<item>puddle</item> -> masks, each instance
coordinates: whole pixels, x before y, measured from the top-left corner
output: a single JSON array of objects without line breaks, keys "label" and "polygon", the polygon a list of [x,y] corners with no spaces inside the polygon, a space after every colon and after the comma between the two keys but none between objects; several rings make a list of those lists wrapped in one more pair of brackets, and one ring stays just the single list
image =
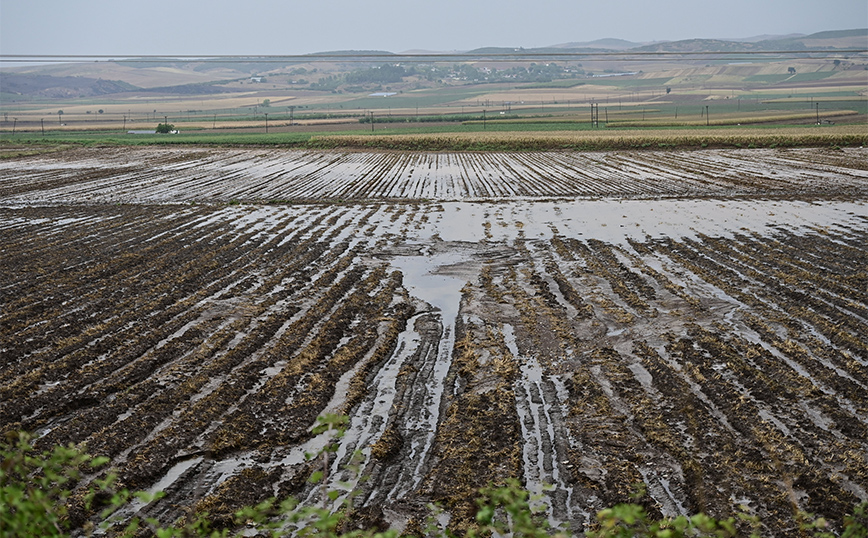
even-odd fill
[{"label": "puddle", "polygon": [[411,295],[425,301],[441,313],[444,326],[453,326],[458,313],[461,296],[461,290],[466,280],[443,274],[442,268],[455,265],[469,261],[469,256],[463,252],[451,251],[433,253],[429,250],[421,255],[415,256],[397,256],[390,260],[391,265],[403,273],[403,285]]},{"label": "puddle", "polygon": [[[361,450],[364,460],[362,468],[370,462],[370,448],[384,432],[396,401],[398,375],[405,364],[419,354],[420,381],[413,389],[411,408],[421,409],[418,413],[404,417],[403,422],[395,425],[404,432],[410,453],[407,459],[411,463],[403,467],[395,481],[384,485],[388,491],[375,489],[370,493],[369,498],[400,498],[417,488],[422,479],[437,429],[445,380],[451,364],[451,355],[454,342],[454,327],[461,299],[461,290],[467,280],[444,274],[450,268],[470,261],[469,255],[460,251],[434,252],[425,248],[419,255],[390,257],[389,261],[393,268],[402,271],[404,286],[412,296],[428,304],[431,308],[409,319],[405,330],[399,335],[396,350],[379,370],[371,384],[375,396],[364,402],[359,410],[354,413],[334,459],[330,487],[348,492],[357,484],[358,476],[337,473],[345,468],[354,451]],[[430,330],[421,335],[416,324],[433,317],[440,325],[439,341],[430,342]],[[344,497],[340,497],[334,502],[339,503]]]},{"label": "puddle", "polygon": [[[687,200],[679,199],[631,200],[601,199],[588,200],[481,202],[443,202],[443,216],[419,234],[419,239],[427,239],[435,235],[444,241],[468,242],[472,243],[505,241],[510,242],[520,238],[535,239],[551,239],[554,227],[563,236],[597,240],[621,245],[630,240],[645,241],[649,238],[697,238],[700,234],[721,237],[731,237],[746,230],[758,233],[780,226],[797,233],[817,227],[845,226],[849,223],[859,226],[863,217],[868,217],[868,206],[861,202],[813,202],[778,200]],[[492,226],[489,214],[503,214],[506,225]]]},{"label": "puddle", "polygon": [[426,249],[418,256],[398,256],[391,260],[392,265],[404,274],[404,285],[411,295],[426,302],[439,312],[438,318],[442,329],[435,350],[425,353],[420,369],[420,377],[426,381],[414,389],[417,393],[412,398],[423,412],[412,414],[402,426],[408,432],[412,434],[409,440],[410,452],[407,459],[412,463],[401,472],[401,477],[390,491],[389,498],[401,498],[416,488],[421,482],[439,422],[441,402],[446,378],[451,364],[455,335],[454,327],[460,304],[461,292],[466,280],[442,274],[444,269],[469,261],[469,255],[458,251],[436,252]]}]

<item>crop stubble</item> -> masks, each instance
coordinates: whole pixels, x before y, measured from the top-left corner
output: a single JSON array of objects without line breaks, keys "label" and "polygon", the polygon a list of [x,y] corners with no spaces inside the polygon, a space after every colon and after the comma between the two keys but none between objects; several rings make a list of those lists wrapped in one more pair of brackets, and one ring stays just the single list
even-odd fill
[{"label": "crop stubble", "polygon": [[[235,506],[289,493],[315,500],[303,454],[321,442],[308,429],[323,410],[345,411],[353,418],[334,470],[362,449],[357,519],[418,529],[425,501],[439,501],[449,509],[456,530],[470,523],[476,489],[513,476],[535,492],[552,483],[550,517],[581,530],[599,508],[626,500],[637,481],[648,485],[640,502],[659,515],[701,511],[723,516],[742,506],[761,517],[769,534],[787,532],[804,509],[839,523],[843,513],[868,494],[868,277],[865,152],[823,150],[518,154],[431,154],[87,149],[4,162],[0,171],[0,227],[3,235],[0,328],[0,422],[4,431],[23,429],[40,432],[39,446],[73,441],[116,461],[123,483],[135,488],[166,487],[168,498],[144,509],[167,521],[193,506],[225,519]],[[180,205],[170,201],[273,200],[348,200],[352,203]],[[432,275],[423,278],[397,268],[409,259],[430,260]],[[424,278],[436,278],[442,295],[424,289]]]}]

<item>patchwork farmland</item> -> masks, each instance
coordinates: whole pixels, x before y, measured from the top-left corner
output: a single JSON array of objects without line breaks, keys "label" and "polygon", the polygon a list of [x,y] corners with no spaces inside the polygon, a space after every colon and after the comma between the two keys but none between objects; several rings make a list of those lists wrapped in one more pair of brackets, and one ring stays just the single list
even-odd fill
[{"label": "patchwork farmland", "polygon": [[[868,492],[868,153],[863,149],[788,149],[586,153],[420,153],[178,148],[85,148],[0,161],[0,429],[34,431],[40,448],[73,442],[113,459],[124,486],[168,492],[164,499],[135,509],[168,523],[194,508],[225,519],[239,506],[286,495],[318,503],[318,492],[306,481],[315,464],[304,457],[326,442],[310,428],[325,411],[351,417],[328,478],[335,487],[357,488],[355,519],[421,533],[427,502],[442,503],[456,531],[471,523],[478,488],[512,477],[547,499],[550,519],[580,533],[600,508],[629,500],[638,483],[645,483],[639,502],[657,516],[697,512],[726,517],[741,509],[760,518],[765,535],[783,535],[797,526],[798,511],[812,512],[836,525]],[[359,450],[358,474],[345,471]]]}]

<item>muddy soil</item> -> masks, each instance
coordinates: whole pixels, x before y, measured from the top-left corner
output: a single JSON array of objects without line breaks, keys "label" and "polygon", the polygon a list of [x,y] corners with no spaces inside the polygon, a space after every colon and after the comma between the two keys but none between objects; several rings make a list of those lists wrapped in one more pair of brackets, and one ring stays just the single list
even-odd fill
[{"label": "muddy soil", "polygon": [[0,161],[0,199],[19,204],[124,203],[344,201],[509,199],[520,198],[599,198],[722,197],[861,196],[868,196],[868,152],[862,148],[828,149],[763,149],[682,151],[441,153],[189,148],[122,147],[70,149],[53,153]]},{"label": "muddy soil", "polygon": [[[35,431],[40,447],[72,442],[114,461],[125,486],[167,491],[166,499],[135,509],[168,523],[194,508],[225,519],[239,506],[287,494],[319,503],[319,491],[306,482],[313,465],[304,457],[327,442],[309,431],[321,412],[344,412],[351,418],[329,478],[357,488],[355,522],[417,532],[428,502],[440,502],[457,532],[471,523],[477,489],[512,477],[546,498],[550,520],[578,532],[590,526],[597,509],[629,500],[638,482],[647,485],[641,503],[658,516],[701,512],[727,517],[741,508],[760,517],[767,535],[783,535],[795,528],[798,511],[809,511],[839,526],[843,515],[868,494],[868,161],[864,150],[733,151],[594,154],[461,155],[335,154],[267,150],[89,149],[3,161],[0,168],[0,429]],[[188,203],[257,197],[326,198],[329,203]],[[320,166],[307,191],[290,170]]]}]

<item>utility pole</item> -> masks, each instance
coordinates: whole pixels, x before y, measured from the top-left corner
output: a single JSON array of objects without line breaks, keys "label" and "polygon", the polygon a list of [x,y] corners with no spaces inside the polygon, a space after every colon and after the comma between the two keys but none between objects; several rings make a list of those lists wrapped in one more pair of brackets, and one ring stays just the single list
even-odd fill
[{"label": "utility pole", "polygon": [[709,125],[709,114],[708,110],[709,106],[707,105],[706,105],[705,109],[706,123],[708,127]]},{"label": "utility pole", "polygon": [[45,135],[44,130],[44,118],[41,118],[42,135],[44,136]]},{"label": "utility pole", "polygon": [[373,111],[370,112],[371,124],[371,132],[374,132],[374,115]]},{"label": "utility pole", "polygon": [[268,113],[265,113],[265,132],[267,135],[268,131]]},{"label": "utility pole", "polygon": [[[294,123],[294,110],[295,106],[290,106],[290,125],[291,127]],[[327,111],[327,115],[331,115],[328,113]]]},{"label": "utility pole", "polygon": [[818,126],[820,124],[819,113],[819,102],[817,102],[816,104],[815,102],[816,112],[816,116]]},{"label": "utility pole", "polygon": [[486,127],[486,111],[487,110],[483,109],[483,128],[485,131]]}]

